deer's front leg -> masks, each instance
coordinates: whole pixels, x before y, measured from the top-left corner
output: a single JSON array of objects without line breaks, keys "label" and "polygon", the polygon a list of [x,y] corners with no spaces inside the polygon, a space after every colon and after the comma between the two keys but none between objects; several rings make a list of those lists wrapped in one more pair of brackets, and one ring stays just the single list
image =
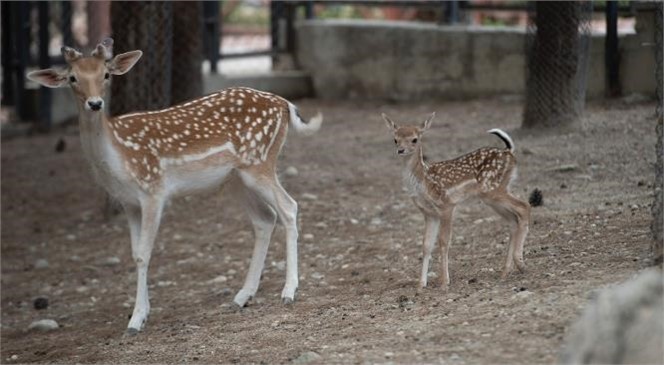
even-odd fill
[{"label": "deer's front leg", "polygon": [[440,223],[439,225],[439,220],[435,217],[425,214],[425,233],[423,243],[423,256],[422,269],[420,283],[420,287],[425,288],[427,284],[429,265],[432,253],[438,234]]},{"label": "deer's front leg", "polygon": [[450,281],[448,266],[448,257],[452,228],[452,220],[454,207],[450,207],[443,211],[440,217],[440,229],[438,239],[441,249],[441,254],[440,259],[441,265],[440,282],[441,286],[445,291],[449,287]]},{"label": "deer's front leg", "polygon": [[137,245],[132,245],[132,255],[137,267],[137,291],[135,305],[132,316],[129,322],[126,334],[133,335],[137,334],[141,330],[147,319],[150,309],[147,280],[148,269],[154,242],[159,226],[163,208],[163,201],[154,199],[147,199],[141,203],[141,219],[140,232]]}]

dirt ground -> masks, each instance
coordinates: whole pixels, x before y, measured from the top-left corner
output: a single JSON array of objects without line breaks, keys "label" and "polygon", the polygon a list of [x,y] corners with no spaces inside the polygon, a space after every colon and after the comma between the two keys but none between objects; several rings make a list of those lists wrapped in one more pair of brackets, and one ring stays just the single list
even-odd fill
[{"label": "dirt ground", "polygon": [[[324,128],[312,138],[291,133],[280,162],[280,172],[293,165],[299,170],[298,176],[282,176],[283,185],[299,203],[300,240],[300,286],[296,303],[288,307],[278,300],[285,277],[283,228],[275,232],[258,296],[240,312],[229,304],[243,283],[253,246],[252,230],[239,205],[223,193],[175,200],[167,210],[157,241],[165,247],[154,252],[149,276],[152,311],[147,326],[137,337],[123,336],[133,305],[135,274],[126,224],[122,214],[107,220],[102,213],[103,196],[93,182],[82,156],[75,127],[49,134],[8,140],[2,142],[2,292],[1,363],[286,363],[314,359],[326,363],[553,363],[571,323],[594,290],[629,278],[647,266],[654,162],[654,104],[590,104],[580,132],[533,135],[519,130],[521,107],[519,101],[493,100],[446,103],[384,104],[299,100],[304,116],[321,109],[325,116]],[[535,208],[524,255],[529,272],[498,279],[505,255],[509,227],[484,205],[473,201],[456,210],[450,259],[451,287],[446,294],[436,287],[417,291],[424,220],[401,188],[400,161],[395,154],[392,139],[379,116],[382,110],[397,121],[421,118],[432,111],[439,113],[431,131],[424,138],[426,156],[431,160],[447,159],[486,145],[502,146],[499,139],[484,132],[493,127],[508,129],[516,143],[520,172],[513,191],[525,200],[534,188],[543,190],[544,206]],[[47,333],[26,330],[33,320],[54,318],[61,328]],[[34,310],[32,301],[39,296],[49,299],[48,309]],[[62,137],[67,148],[59,154],[53,150]]]}]

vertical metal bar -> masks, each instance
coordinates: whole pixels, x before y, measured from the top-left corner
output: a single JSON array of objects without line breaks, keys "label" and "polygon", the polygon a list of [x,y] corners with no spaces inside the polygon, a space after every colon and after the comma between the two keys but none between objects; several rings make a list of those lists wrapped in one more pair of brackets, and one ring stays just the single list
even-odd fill
[{"label": "vertical metal bar", "polygon": [[20,2],[16,4],[17,10],[15,28],[15,35],[16,65],[15,69],[16,85],[15,92],[16,110],[21,120],[28,120],[30,109],[25,98],[25,70],[29,61],[29,51],[28,36],[30,32],[29,12],[31,3],[26,2]]},{"label": "vertical metal bar", "polygon": [[272,62],[273,67],[278,64],[279,60],[278,52],[281,51],[280,46],[280,26],[279,26],[281,15],[282,17],[283,2],[279,0],[274,0],[270,2],[270,21],[271,43],[271,49],[273,53]]},{"label": "vertical metal bar", "polygon": [[447,1],[448,9],[448,23],[451,24],[457,24],[459,21],[459,3],[457,0],[453,0],[448,2]]},{"label": "vertical metal bar", "polygon": [[311,0],[305,2],[305,18],[309,20],[314,18],[314,6],[313,1],[309,1]]},{"label": "vertical metal bar", "polygon": [[61,25],[62,29],[61,30],[63,37],[63,45],[71,47],[77,47],[74,43],[72,32],[71,22],[72,16],[72,12],[71,1],[61,1],[61,16],[62,20]]},{"label": "vertical metal bar", "polygon": [[617,1],[607,1],[605,13],[606,15],[606,29],[605,52],[605,60],[607,96],[612,97],[618,96],[620,93],[619,76],[619,64],[618,41],[617,25],[618,11],[618,5]]},{"label": "vertical metal bar", "polygon": [[205,32],[204,31],[205,39],[205,45],[207,57],[206,57],[210,63],[210,69],[212,73],[218,73],[217,64],[220,57],[220,41],[221,17],[220,19],[221,2],[215,1],[203,1]]},{"label": "vertical metal bar", "polygon": [[286,47],[289,54],[294,58],[295,48],[295,29],[294,25],[296,16],[296,4],[288,2],[286,8],[286,20],[287,24],[286,33],[286,38],[287,42]]},{"label": "vertical metal bar", "polygon": [[14,3],[4,1],[0,3],[1,8],[0,10],[2,33],[2,50],[1,54],[2,64],[2,105],[14,105],[15,98],[15,94],[13,74],[13,67],[15,53],[12,38],[13,34],[12,21],[14,10]]},{"label": "vertical metal bar", "polygon": [[[45,69],[50,67],[51,65],[49,53],[49,7],[49,3],[41,0],[38,4],[39,38],[39,65],[40,69]],[[39,129],[46,131],[50,129],[51,125],[51,112],[52,96],[50,88],[41,86],[39,94]]]}]

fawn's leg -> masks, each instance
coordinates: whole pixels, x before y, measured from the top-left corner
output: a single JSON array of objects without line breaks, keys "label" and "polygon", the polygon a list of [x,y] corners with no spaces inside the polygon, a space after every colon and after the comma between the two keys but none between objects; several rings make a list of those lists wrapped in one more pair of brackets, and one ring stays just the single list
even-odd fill
[{"label": "fawn's leg", "polygon": [[243,193],[244,198],[243,200],[246,210],[252,222],[255,235],[255,243],[252,258],[243,287],[236,295],[234,299],[234,303],[242,308],[256,293],[258,289],[262,272],[270,241],[276,223],[277,213],[259,197],[244,188]]},{"label": "fawn's leg", "polygon": [[513,269],[515,264],[518,270],[524,272],[525,266],[523,259],[523,245],[528,231],[530,208],[528,204],[506,193],[503,194],[493,194],[490,198],[484,199],[497,213],[507,220],[512,223],[512,229],[505,266],[501,277],[505,279]]},{"label": "fawn's leg", "polygon": [[452,222],[454,207],[450,207],[443,211],[440,217],[440,230],[437,238],[441,248],[441,255],[439,259],[441,263],[441,276],[440,281],[442,289],[446,290],[450,283],[448,264],[448,259],[449,247],[451,242]]},{"label": "fawn's leg", "polygon": [[137,267],[137,292],[134,310],[130,321],[128,325],[127,333],[132,335],[137,333],[144,325],[149,314],[150,309],[147,280],[148,269],[155,238],[159,227],[163,209],[163,201],[153,198],[149,198],[141,202],[141,217],[140,232],[137,244],[132,246],[132,255]]},{"label": "fawn's leg", "polygon": [[422,269],[420,283],[420,287],[425,288],[427,285],[429,266],[429,264],[434,246],[435,246],[436,238],[438,234],[440,223],[437,217],[432,216],[425,214],[425,233],[423,241],[423,256]]}]

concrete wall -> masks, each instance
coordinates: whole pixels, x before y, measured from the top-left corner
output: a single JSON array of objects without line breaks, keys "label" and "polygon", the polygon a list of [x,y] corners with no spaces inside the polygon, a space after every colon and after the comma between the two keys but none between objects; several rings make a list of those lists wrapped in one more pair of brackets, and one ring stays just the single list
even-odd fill
[{"label": "concrete wall", "polygon": [[[359,98],[399,100],[416,100],[426,98],[456,99],[509,94],[523,94],[525,87],[525,31],[521,30],[489,27],[447,26],[401,22],[353,20],[310,20],[297,24],[298,63],[311,74],[316,95],[323,98],[342,99]],[[624,94],[638,93],[654,95],[655,85],[653,73],[654,65],[651,49],[641,46],[643,36],[632,35],[621,38],[621,77]],[[588,98],[604,96],[604,37],[593,35],[588,80]]]}]

